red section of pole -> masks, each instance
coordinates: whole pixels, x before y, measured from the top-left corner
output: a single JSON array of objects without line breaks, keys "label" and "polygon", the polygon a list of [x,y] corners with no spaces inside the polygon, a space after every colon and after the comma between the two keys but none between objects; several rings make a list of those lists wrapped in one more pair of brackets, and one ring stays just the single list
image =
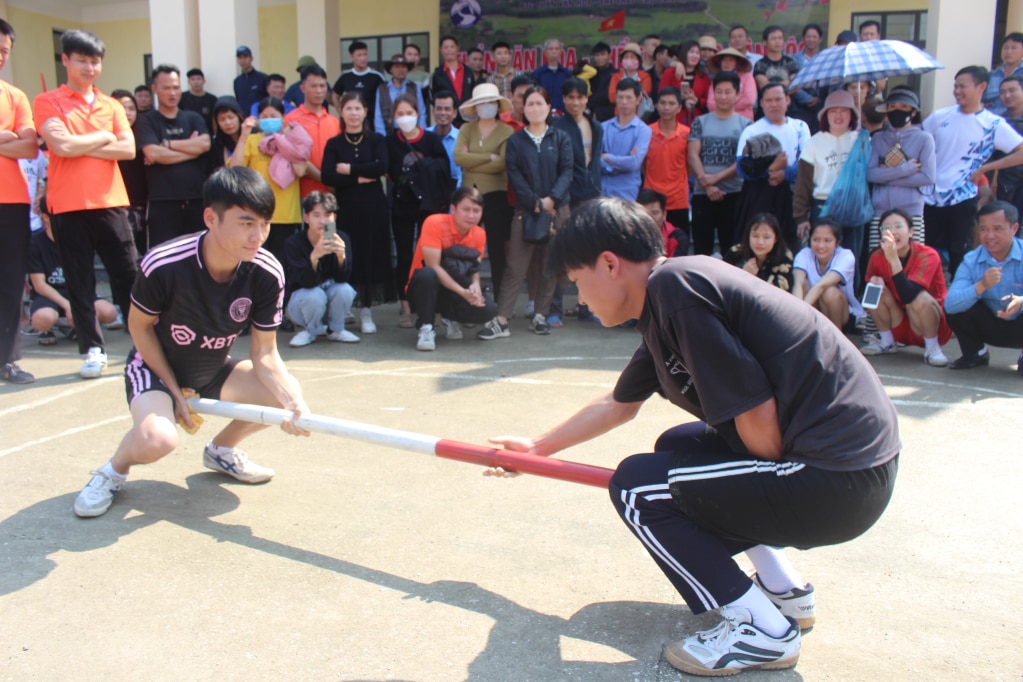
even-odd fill
[{"label": "red section of pole", "polygon": [[588,485],[607,489],[613,470],[602,467],[550,458],[528,453],[486,447],[461,442],[441,439],[436,445],[435,453],[438,457],[493,467],[501,467],[507,470]]}]

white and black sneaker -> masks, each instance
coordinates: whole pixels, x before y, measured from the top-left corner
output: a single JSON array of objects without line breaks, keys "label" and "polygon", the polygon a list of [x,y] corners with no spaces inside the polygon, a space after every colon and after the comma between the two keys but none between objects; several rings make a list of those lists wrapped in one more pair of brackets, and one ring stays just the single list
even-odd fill
[{"label": "white and black sneaker", "polygon": [[461,340],[463,336],[462,326],[459,322],[442,318],[441,321],[445,329],[445,338],[451,340]]},{"label": "white and black sneaker", "polygon": [[808,583],[802,588],[794,588],[782,594],[771,592],[760,581],[758,576],[755,572],[751,577],[755,585],[776,605],[783,615],[796,621],[803,632],[811,630],[815,622],[815,598],[813,585]]},{"label": "white and black sneaker", "polygon": [[696,633],[686,639],[668,646],[664,654],[671,665],[686,673],[699,676],[722,676],[733,675],[748,669],[782,669],[794,667],[798,661],[800,650],[800,626],[790,618],[790,629],[780,637],[772,637],[752,624],[752,617],[747,609],[739,607],[723,607],[719,609],[724,620],[717,627]]},{"label": "white and black sneaker", "polygon": [[84,518],[90,518],[102,515],[109,509],[117,492],[121,490],[125,483],[125,477],[107,474],[101,470],[90,471],[92,477],[76,498],[74,505],[74,511],[77,516]]},{"label": "white and black sneaker", "polygon": [[481,340],[493,340],[499,338],[510,337],[510,332],[507,324],[501,324],[499,320],[495,317],[484,325],[483,329],[477,332],[477,338]]},{"label": "white and black sneaker", "polygon": [[537,313],[532,318],[530,325],[531,331],[538,335],[550,335],[551,329],[546,320],[546,318],[543,314]]}]

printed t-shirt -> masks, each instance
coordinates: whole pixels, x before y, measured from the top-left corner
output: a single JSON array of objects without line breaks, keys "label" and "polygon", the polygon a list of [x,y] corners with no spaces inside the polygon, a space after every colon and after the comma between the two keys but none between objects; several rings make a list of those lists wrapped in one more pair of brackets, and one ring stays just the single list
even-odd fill
[{"label": "printed t-shirt", "polygon": [[813,166],[813,199],[827,200],[848,158],[849,154],[859,135],[858,131],[850,130],[840,136],[822,132],[812,136],[800,155],[799,160],[807,162]]},{"label": "printed t-shirt", "polygon": [[[733,165],[736,160],[736,150],[741,133],[752,123],[749,119],[738,114],[732,114],[729,118],[723,119],[711,113],[698,117],[693,123],[689,136],[689,142],[700,141],[700,158],[706,172],[712,174],[719,172]],[[717,188],[726,193],[736,193],[742,190],[742,179],[736,175],[718,183]],[[698,183],[695,183],[694,194],[706,194],[706,190]]]},{"label": "printed t-shirt", "polygon": [[[75,157],[62,157],[51,150],[48,174],[47,200],[53,215],[71,211],[125,207],[129,205],[126,189],[116,160],[101,159],[86,155]],[[63,85],[56,89],[41,94],[34,99],[34,119],[38,132],[51,117],[59,119],[71,135],[81,135],[104,131],[112,133],[115,137],[124,132],[131,132],[123,105],[94,88],[95,100],[90,105],[82,95]]]},{"label": "printed t-shirt", "polygon": [[156,335],[180,386],[192,388],[207,385],[224,364],[231,346],[248,321],[258,330],[274,330],[281,322],[285,278],[281,264],[267,251],[261,248],[251,262],[240,262],[230,281],[220,283],[211,278],[203,260],[202,244],[208,232],[202,231],[163,243],[148,252],[140,264],[139,273],[131,293],[132,303],[145,313],[159,317],[155,324]]},{"label": "printed t-shirt", "polygon": [[[20,89],[0,80],[0,131],[9,131],[17,134],[26,129],[35,129],[31,107],[25,94]],[[30,200],[27,178],[18,160],[0,156],[0,204],[29,204]]]},{"label": "printed t-shirt", "polygon": [[655,392],[679,407],[713,426],[737,454],[747,452],[735,426],[735,417],[771,399],[776,399],[784,449],[782,459],[834,471],[851,471],[875,467],[895,457],[900,449],[896,411],[871,365],[840,330],[799,299],[717,259],[705,255],[663,260],[648,277],[645,303],[638,326],[642,342],[621,375],[613,392],[616,402],[642,402]]},{"label": "printed t-shirt", "polygon": [[[28,274],[34,274],[39,273],[44,275],[47,283],[67,299],[69,293],[56,244],[48,236],[43,229],[32,234],[29,247]],[[42,295],[33,288],[32,293],[32,299],[34,300]]]},{"label": "printed t-shirt", "polygon": [[424,221],[420,231],[420,236],[416,245],[409,274],[409,283],[416,271],[425,266],[423,259],[423,247],[442,250],[455,245],[466,246],[477,251],[482,255],[486,247],[486,235],[484,230],[478,225],[471,227],[463,237],[459,235],[452,216],[448,214],[435,214],[430,216]]}]

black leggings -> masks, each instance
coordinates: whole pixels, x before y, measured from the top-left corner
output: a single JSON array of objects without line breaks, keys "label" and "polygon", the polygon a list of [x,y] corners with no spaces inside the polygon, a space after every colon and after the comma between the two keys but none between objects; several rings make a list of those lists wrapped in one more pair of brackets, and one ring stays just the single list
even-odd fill
[{"label": "black leggings", "polygon": [[609,485],[612,502],[630,530],[638,537],[695,615],[731,602],[749,590],[750,580],[731,557],[756,545],[805,549],[844,542],[859,536],[874,524],[889,503],[897,470],[897,457],[874,468],[848,472],[830,471],[791,461],[774,462],[732,452],[722,438],[701,422],[682,425],[663,433],[655,445],[655,453],[634,455],[621,462]]}]

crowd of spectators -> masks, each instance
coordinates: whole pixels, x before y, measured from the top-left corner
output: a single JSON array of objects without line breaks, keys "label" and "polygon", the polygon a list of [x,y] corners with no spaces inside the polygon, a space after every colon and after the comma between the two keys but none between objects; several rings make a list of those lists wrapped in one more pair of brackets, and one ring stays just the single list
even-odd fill
[{"label": "crowd of spectators", "polygon": [[[4,174],[0,222],[15,228],[3,256],[2,378],[16,383],[33,380],[19,365],[18,328],[23,325],[44,344],[56,343],[55,330],[74,337],[83,356],[82,377],[99,377],[107,363],[103,330],[122,326],[139,257],[149,249],[204,228],[203,183],[220,166],[246,166],[258,172],[273,190],[276,206],[265,246],[285,267],[284,329],[298,348],[320,337],[353,344],[361,338],[344,327],[356,323],[362,335],[375,334],[374,306],[399,300],[398,327],[418,329],[417,348],[433,351],[440,323],[448,339],[463,338],[460,323],[481,323],[480,340],[507,338],[523,286],[529,330],[547,336],[570,316],[593,322],[584,302],[565,310],[564,283],[552,280],[543,268],[548,237],[584,202],[602,195],[641,203],[661,226],[668,256],[716,255],[808,302],[849,333],[864,332],[866,354],[894,353],[899,344],[923,346],[928,364],[966,368],[987,363],[984,343],[1022,347],[1023,253],[1015,231],[1023,194],[1023,33],[1005,37],[998,68],[967,66],[955,74],[955,104],[923,118],[917,92],[882,80],[791,90],[792,79],[827,46],[824,30],[813,23],[803,28],[799,53],[785,54],[786,31],[773,25],[763,31],[764,54],[753,53],[747,29],[734,25],[724,47],[712,35],[670,46],[653,34],[620,47],[616,66],[607,43],[594,44],[590,57],[569,70],[559,38],[545,41],[541,66],[531,73],[514,69],[510,44],[499,40],[491,47],[495,71],[487,73],[482,49],[463,50],[451,35],[440,39],[441,62],[431,74],[420,66],[420,49],[411,44],[373,70],[365,42],[350,43],[351,64],[333,83],[311,56],[298,59],[296,82],[257,70],[249,47],[238,46],[234,93],[220,96],[206,92],[203,71],[158,64],[146,86],[103,94],[94,88],[106,51],[96,35],[78,30],[64,32],[61,51],[69,82],[36,98],[33,107],[19,90],[0,82],[0,169]],[[95,255],[107,269],[113,301],[96,300]],[[880,27],[868,21],[858,35],[843,31],[836,44],[880,39]],[[867,282],[884,287],[878,308],[862,309],[859,299]],[[940,347],[967,326],[960,338],[964,357],[949,364]],[[16,318],[26,285],[31,274],[31,320]],[[865,221],[843,207],[862,196],[870,207]],[[0,33],[6,60],[16,34],[4,21]],[[484,257],[490,268],[490,288],[480,276]]]}]

